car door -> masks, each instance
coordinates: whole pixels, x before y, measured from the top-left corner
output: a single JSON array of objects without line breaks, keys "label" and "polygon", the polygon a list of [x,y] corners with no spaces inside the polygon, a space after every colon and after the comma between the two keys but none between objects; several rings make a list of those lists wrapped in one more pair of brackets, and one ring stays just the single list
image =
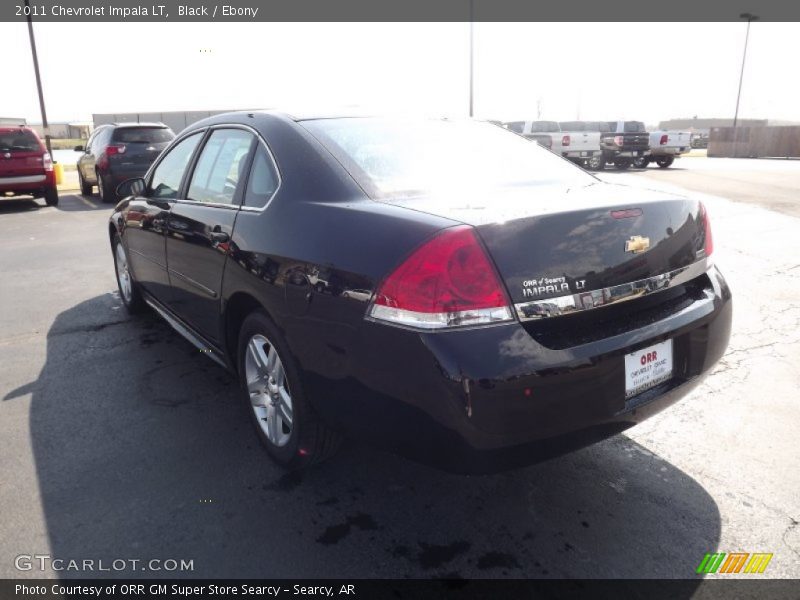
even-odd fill
[{"label": "car door", "polygon": [[220,342],[222,337],[220,324],[220,296],[223,274],[229,249],[229,244],[241,199],[243,183],[256,137],[253,132],[243,127],[222,126],[211,129],[194,163],[184,198],[174,203],[169,215],[166,244],[167,260],[171,285],[170,309],[211,342]]},{"label": "car door", "polygon": [[166,232],[170,209],[178,198],[180,190],[195,151],[203,136],[203,130],[184,137],[163,155],[151,172],[145,190],[142,194],[131,199],[124,213],[124,236],[127,246],[130,264],[136,279],[146,290],[162,303],[168,303],[169,297],[171,291],[166,258]]},{"label": "car door", "polygon": [[97,129],[92,133],[87,142],[82,155],[79,157],[77,166],[85,181],[89,183],[96,183],[96,176],[94,166],[94,160],[92,156],[92,150],[94,143],[98,136],[104,128],[101,127]]}]

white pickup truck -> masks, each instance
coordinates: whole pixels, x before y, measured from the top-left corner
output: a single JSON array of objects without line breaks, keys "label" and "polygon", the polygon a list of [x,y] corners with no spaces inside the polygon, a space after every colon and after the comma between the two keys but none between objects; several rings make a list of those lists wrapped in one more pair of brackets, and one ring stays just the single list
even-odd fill
[{"label": "white pickup truck", "polygon": [[659,168],[667,168],[673,164],[675,158],[679,158],[683,154],[688,153],[691,149],[691,132],[673,131],[660,130],[649,133],[650,154],[634,159],[633,166],[637,168],[644,168],[653,162],[657,164]]},{"label": "white pickup truck", "polygon": [[557,154],[579,164],[596,168],[602,153],[600,142],[601,133],[586,127],[586,123],[580,122],[530,121],[513,121],[505,124],[506,128],[536,142]]}]

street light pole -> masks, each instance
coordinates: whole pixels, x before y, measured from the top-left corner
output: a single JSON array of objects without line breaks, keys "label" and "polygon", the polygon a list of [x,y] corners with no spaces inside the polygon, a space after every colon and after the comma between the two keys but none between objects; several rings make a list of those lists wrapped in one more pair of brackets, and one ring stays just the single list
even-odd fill
[{"label": "street light pole", "polygon": [[746,35],[743,54],[737,97],[735,113],[733,124],[733,128],[737,127],[740,99],[746,58],[750,27],[751,22],[756,20],[760,17],[750,13],[742,13],[739,18],[747,19],[747,24]]},{"label": "street light pole", "polygon": [[470,23],[469,56],[469,116],[471,119],[474,115],[474,37],[474,0],[470,0]]},{"label": "street light pole", "polygon": [[28,8],[27,13],[27,20],[32,56],[40,106],[43,128],[45,136],[45,141],[48,153],[52,156],[51,141],[46,113],[43,93],[39,68],[35,39],[32,24],[31,13],[29,4],[29,0],[25,0],[25,6]]}]

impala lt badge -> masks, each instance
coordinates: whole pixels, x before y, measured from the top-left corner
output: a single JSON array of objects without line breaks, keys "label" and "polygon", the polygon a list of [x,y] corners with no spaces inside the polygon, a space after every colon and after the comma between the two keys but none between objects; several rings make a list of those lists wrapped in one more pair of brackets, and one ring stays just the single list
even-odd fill
[{"label": "impala lt badge", "polygon": [[631,238],[626,241],[625,248],[626,252],[640,253],[646,251],[650,246],[650,241],[648,237],[636,236],[631,236]]}]

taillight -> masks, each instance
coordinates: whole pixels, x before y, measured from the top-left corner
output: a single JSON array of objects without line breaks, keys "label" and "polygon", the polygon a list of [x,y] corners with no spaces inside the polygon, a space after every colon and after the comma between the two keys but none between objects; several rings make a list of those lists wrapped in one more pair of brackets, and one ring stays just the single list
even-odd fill
[{"label": "taillight", "polygon": [[614,137],[614,144],[618,146],[622,147],[624,143],[624,136],[618,135]]},{"label": "taillight", "polygon": [[668,134],[663,134],[660,139],[660,145],[664,145],[667,144],[668,140]]},{"label": "taillight", "polygon": [[50,154],[46,152],[43,154],[42,159],[44,169],[47,173],[53,171],[53,163],[52,158]]},{"label": "taillight", "polygon": [[571,140],[569,135],[564,135],[562,138],[562,145],[565,146],[569,146]]},{"label": "taillight", "polygon": [[374,302],[368,313],[373,319],[424,329],[431,329],[495,323],[512,320],[512,313],[498,276],[470,226],[460,226],[445,230],[418,248],[382,282],[377,291]]},{"label": "taillight", "polygon": [[700,214],[704,224],[704,248],[706,257],[712,256],[713,248],[713,239],[708,212],[703,203],[701,201],[700,206]]},{"label": "taillight", "polygon": [[126,146],[122,144],[110,144],[106,149],[106,154],[109,156],[120,154],[124,154],[126,150]]}]

